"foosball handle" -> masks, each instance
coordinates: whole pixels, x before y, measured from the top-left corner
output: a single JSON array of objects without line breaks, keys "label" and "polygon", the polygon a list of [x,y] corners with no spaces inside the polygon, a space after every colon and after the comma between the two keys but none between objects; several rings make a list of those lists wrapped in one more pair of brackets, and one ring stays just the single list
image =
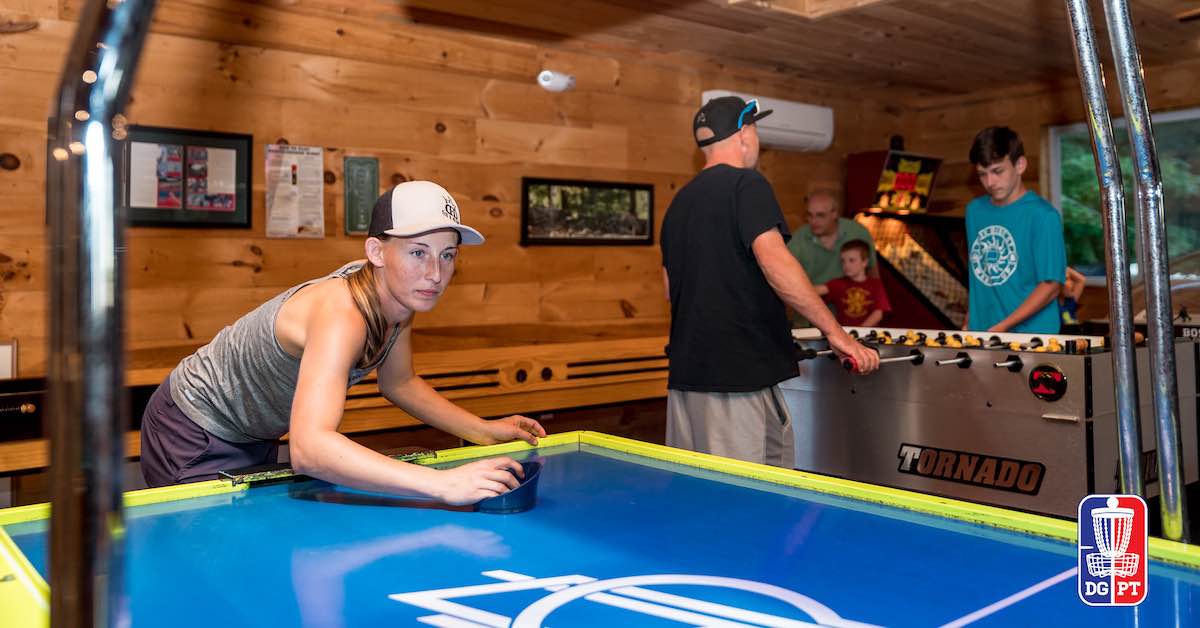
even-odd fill
[{"label": "foosball handle", "polygon": [[[851,356],[846,356],[841,359],[841,364],[846,371],[854,373],[858,371],[859,366],[856,359]],[[876,351],[877,354],[879,350],[874,347],[868,346],[867,348]]]}]

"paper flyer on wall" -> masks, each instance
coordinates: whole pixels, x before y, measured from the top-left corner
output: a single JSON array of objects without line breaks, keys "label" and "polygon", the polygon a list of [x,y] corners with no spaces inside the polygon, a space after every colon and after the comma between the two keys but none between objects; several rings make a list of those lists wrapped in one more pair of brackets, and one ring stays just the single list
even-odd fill
[{"label": "paper flyer on wall", "polygon": [[323,178],[324,172],[322,147],[269,144],[266,148],[266,190],[267,238],[324,238]]}]

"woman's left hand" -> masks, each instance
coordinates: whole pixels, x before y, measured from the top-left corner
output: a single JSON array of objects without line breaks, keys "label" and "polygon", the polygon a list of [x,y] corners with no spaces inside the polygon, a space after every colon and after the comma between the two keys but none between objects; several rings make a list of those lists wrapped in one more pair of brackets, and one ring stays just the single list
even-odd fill
[{"label": "woman's left hand", "polygon": [[546,437],[546,431],[537,421],[521,415],[514,415],[500,419],[488,421],[489,434],[495,443],[499,443],[522,440],[532,445],[537,445],[539,437]]}]

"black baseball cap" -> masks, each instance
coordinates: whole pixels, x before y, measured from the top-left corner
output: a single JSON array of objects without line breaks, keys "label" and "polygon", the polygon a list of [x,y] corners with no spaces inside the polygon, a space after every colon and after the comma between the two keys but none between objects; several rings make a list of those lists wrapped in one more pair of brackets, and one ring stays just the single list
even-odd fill
[{"label": "black baseball cap", "polygon": [[[737,96],[722,96],[711,99],[700,108],[694,117],[693,124],[693,134],[699,147],[704,147],[730,137],[747,124],[752,124],[772,113],[772,110],[760,111],[757,99],[752,99],[748,102]],[[703,128],[710,130],[714,136],[701,140],[695,135]]]}]

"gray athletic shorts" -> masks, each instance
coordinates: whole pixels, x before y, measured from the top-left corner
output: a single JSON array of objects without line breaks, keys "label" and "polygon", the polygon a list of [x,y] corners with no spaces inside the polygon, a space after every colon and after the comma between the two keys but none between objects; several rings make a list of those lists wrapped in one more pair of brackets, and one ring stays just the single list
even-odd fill
[{"label": "gray athletic shorts", "polygon": [[789,468],[794,466],[794,439],[791,417],[778,385],[752,392],[727,393],[669,390],[667,406],[667,445],[747,461]]}]

